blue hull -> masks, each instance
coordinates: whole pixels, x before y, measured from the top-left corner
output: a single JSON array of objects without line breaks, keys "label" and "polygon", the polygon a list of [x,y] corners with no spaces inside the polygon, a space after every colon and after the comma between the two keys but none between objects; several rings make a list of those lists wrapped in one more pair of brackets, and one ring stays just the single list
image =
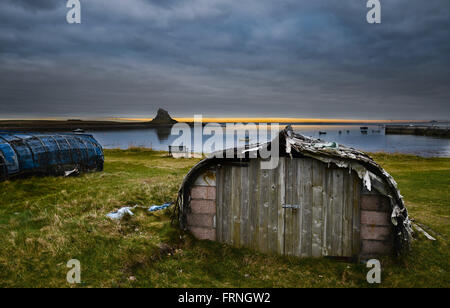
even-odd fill
[{"label": "blue hull", "polygon": [[100,144],[94,139],[92,135],[82,134],[42,134],[32,133],[28,134],[20,133],[0,133],[0,180],[5,179],[24,174],[35,175],[62,175],[67,171],[77,169],[81,172],[84,171],[103,171],[104,155],[103,150]]}]

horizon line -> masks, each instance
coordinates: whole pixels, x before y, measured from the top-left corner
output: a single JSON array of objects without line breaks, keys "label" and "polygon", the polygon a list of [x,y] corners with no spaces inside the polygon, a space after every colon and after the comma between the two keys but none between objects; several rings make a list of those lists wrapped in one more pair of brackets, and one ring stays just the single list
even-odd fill
[{"label": "horizon line", "polygon": [[[379,119],[363,119],[355,118],[351,119],[345,118],[302,118],[280,117],[202,117],[202,123],[281,123],[304,124],[337,124],[378,123],[418,123],[441,122],[448,122],[448,120],[425,120],[409,119],[405,120]],[[39,118],[0,118],[0,121],[67,121],[71,119],[76,119],[84,121],[108,121],[141,122],[148,122],[153,120],[155,118],[145,117],[75,117],[43,117]],[[186,122],[190,123],[194,122],[194,117],[173,117],[171,118],[181,123]]]},{"label": "horizon line", "polygon": [[[309,124],[330,123],[399,123],[422,122],[429,122],[433,120],[401,120],[363,119],[321,118],[299,118],[277,117],[207,117],[203,117],[201,122],[216,123],[305,123]],[[110,118],[117,120],[139,122],[147,122],[153,120],[153,118]],[[179,122],[194,122],[194,117],[173,117],[173,119]]]}]

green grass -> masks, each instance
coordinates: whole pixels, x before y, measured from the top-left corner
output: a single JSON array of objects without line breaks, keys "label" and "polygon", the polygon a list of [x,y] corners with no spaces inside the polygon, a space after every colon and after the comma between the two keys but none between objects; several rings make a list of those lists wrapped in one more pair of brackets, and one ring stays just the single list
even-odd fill
[{"label": "green grass", "polygon": [[[125,150],[106,150],[105,172],[87,174],[71,178],[46,177],[21,179],[0,183],[0,287],[73,287],[66,282],[66,262],[71,259],[80,259],[82,268],[82,283],[74,287],[371,287],[365,280],[367,270],[363,264],[354,264],[325,259],[301,259],[263,254],[218,243],[196,240],[170,224],[170,210],[153,213],[140,209],[135,210],[136,215],[120,222],[112,221],[104,215],[123,206],[161,204],[175,199],[181,180],[197,160],[168,158],[165,153],[142,149]],[[382,287],[450,287],[449,262],[449,214],[450,158],[422,158],[404,155],[373,154],[374,158],[394,176],[405,199],[412,218],[432,229],[437,241],[432,243],[419,234],[408,257],[398,260],[382,259]]]}]

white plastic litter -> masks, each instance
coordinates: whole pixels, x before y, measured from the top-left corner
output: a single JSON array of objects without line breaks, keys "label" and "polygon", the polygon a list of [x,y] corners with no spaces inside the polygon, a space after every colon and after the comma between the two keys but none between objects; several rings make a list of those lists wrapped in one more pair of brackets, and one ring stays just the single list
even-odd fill
[{"label": "white plastic litter", "polygon": [[130,211],[136,207],[124,207],[118,210],[119,211],[112,212],[106,215],[109,218],[115,220],[119,220],[123,218],[124,216],[128,215],[132,216],[134,215],[132,211]]},{"label": "white plastic litter", "polygon": [[154,205],[149,208],[142,206],[136,205],[132,207],[124,207],[118,210],[119,211],[112,212],[106,215],[109,218],[115,220],[119,220],[126,216],[127,215],[133,216],[135,214],[131,211],[136,208],[148,209],[148,211],[152,212],[162,210],[168,208],[173,203],[165,203],[165,204],[158,206],[159,205]]},{"label": "white plastic litter", "polygon": [[65,171],[65,175],[63,176],[67,177],[73,175],[77,175],[79,174],[79,170],[76,168],[74,169],[69,171]]}]

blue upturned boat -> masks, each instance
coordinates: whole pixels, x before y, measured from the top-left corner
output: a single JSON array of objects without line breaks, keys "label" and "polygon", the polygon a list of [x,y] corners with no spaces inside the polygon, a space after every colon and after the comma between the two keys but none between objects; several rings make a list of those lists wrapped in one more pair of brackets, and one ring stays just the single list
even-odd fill
[{"label": "blue upturned boat", "polygon": [[90,171],[103,171],[104,155],[101,145],[96,141],[92,135],[84,134],[55,134],[19,133],[0,133],[0,180],[26,174],[33,175],[63,175],[68,171],[76,170],[77,172]]}]

